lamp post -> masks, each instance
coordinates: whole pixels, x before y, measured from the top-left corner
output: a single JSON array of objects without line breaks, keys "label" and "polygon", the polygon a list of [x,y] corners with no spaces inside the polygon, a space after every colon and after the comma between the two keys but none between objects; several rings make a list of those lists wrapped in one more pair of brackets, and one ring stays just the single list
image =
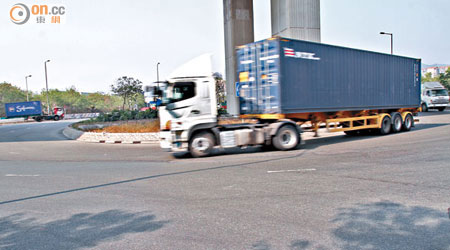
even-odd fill
[{"label": "lamp post", "polygon": [[46,60],[44,64],[45,66],[45,74],[46,86],[47,102],[47,115],[50,115],[49,100],[48,84],[47,69],[46,63],[47,64],[49,61],[50,63],[50,60]]},{"label": "lamp post", "polygon": [[32,75],[29,75],[25,77],[26,83],[26,91],[27,103],[29,100],[29,95],[27,79],[28,77],[32,77]]},{"label": "lamp post", "polygon": [[381,32],[379,33],[382,35],[390,35],[391,37],[391,54],[393,54],[393,33]]},{"label": "lamp post", "polygon": [[157,65],[157,86],[159,90],[159,68],[160,62],[158,62]]}]

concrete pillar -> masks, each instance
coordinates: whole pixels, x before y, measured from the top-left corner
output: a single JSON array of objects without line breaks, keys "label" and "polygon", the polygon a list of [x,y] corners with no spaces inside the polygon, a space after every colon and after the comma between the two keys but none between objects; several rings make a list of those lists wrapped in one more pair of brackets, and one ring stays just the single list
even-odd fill
[{"label": "concrete pillar", "polygon": [[226,65],[226,80],[227,102],[227,111],[231,114],[239,114],[239,104],[238,99],[235,94],[235,85],[237,76],[236,73],[236,53],[235,49],[237,46],[253,42],[254,40],[253,15],[253,0],[223,0],[224,18],[225,55]]},{"label": "concrete pillar", "polygon": [[312,41],[317,42],[321,42],[320,27],[320,0],[271,0],[271,11],[272,33],[273,36],[279,36],[294,39]]}]

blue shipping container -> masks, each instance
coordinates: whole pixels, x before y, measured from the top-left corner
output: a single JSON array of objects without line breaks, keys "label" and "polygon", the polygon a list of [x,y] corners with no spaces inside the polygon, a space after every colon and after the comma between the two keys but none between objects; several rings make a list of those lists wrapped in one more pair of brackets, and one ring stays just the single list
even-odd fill
[{"label": "blue shipping container", "polygon": [[31,116],[40,115],[42,114],[41,103],[40,101],[33,101],[31,102],[26,102],[10,103],[6,103],[5,106],[6,115],[8,118],[15,117]]},{"label": "blue shipping container", "polygon": [[240,114],[254,114],[322,112],[393,109],[404,108],[418,108],[420,104],[420,71],[421,60],[417,59],[310,42],[281,38],[272,38],[239,47],[237,51],[237,66],[238,82],[236,86],[240,101]]}]

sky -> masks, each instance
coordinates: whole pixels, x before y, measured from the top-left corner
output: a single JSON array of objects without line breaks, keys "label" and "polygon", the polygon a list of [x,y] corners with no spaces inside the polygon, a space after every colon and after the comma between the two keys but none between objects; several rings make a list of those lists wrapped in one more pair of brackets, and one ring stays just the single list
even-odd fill
[{"label": "sky", "polygon": [[[140,80],[146,85],[157,80],[156,66],[159,61],[159,75],[161,80],[165,79],[173,70],[188,60],[205,53],[213,53],[213,70],[224,74],[225,68],[224,49],[223,12],[223,0],[135,0],[131,1],[119,0],[33,0],[2,0],[0,4],[0,82],[9,82],[25,90],[25,76],[31,74],[28,80],[29,90],[39,91],[45,87],[44,60],[51,59],[48,65],[48,80],[49,88],[62,90],[74,86],[81,92],[110,92],[110,86],[120,76],[131,76]],[[446,0],[363,0],[321,0],[321,34],[323,43],[386,53],[390,53],[390,37],[378,34],[382,31],[394,33],[394,54],[418,58],[427,64],[450,64],[450,33],[447,28],[450,22],[450,1]],[[12,22],[9,14],[12,7],[18,3],[31,4],[45,4],[65,7],[64,24],[37,24],[35,20],[30,20],[26,24],[18,25]],[[254,0],[254,18],[255,40],[261,40],[271,36],[270,12],[270,0]]]}]

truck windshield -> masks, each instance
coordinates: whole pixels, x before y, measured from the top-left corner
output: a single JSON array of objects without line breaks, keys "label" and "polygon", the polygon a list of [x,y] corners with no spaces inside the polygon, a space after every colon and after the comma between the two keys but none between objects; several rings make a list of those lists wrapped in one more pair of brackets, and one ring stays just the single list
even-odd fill
[{"label": "truck windshield", "polygon": [[443,89],[439,89],[441,90],[432,90],[431,92],[431,96],[448,96],[448,91]]},{"label": "truck windshield", "polygon": [[178,82],[176,83],[175,83],[164,91],[163,99],[163,103],[172,103],[177,102],[191,98],[195,96],[195,83],[193,82]]}]

